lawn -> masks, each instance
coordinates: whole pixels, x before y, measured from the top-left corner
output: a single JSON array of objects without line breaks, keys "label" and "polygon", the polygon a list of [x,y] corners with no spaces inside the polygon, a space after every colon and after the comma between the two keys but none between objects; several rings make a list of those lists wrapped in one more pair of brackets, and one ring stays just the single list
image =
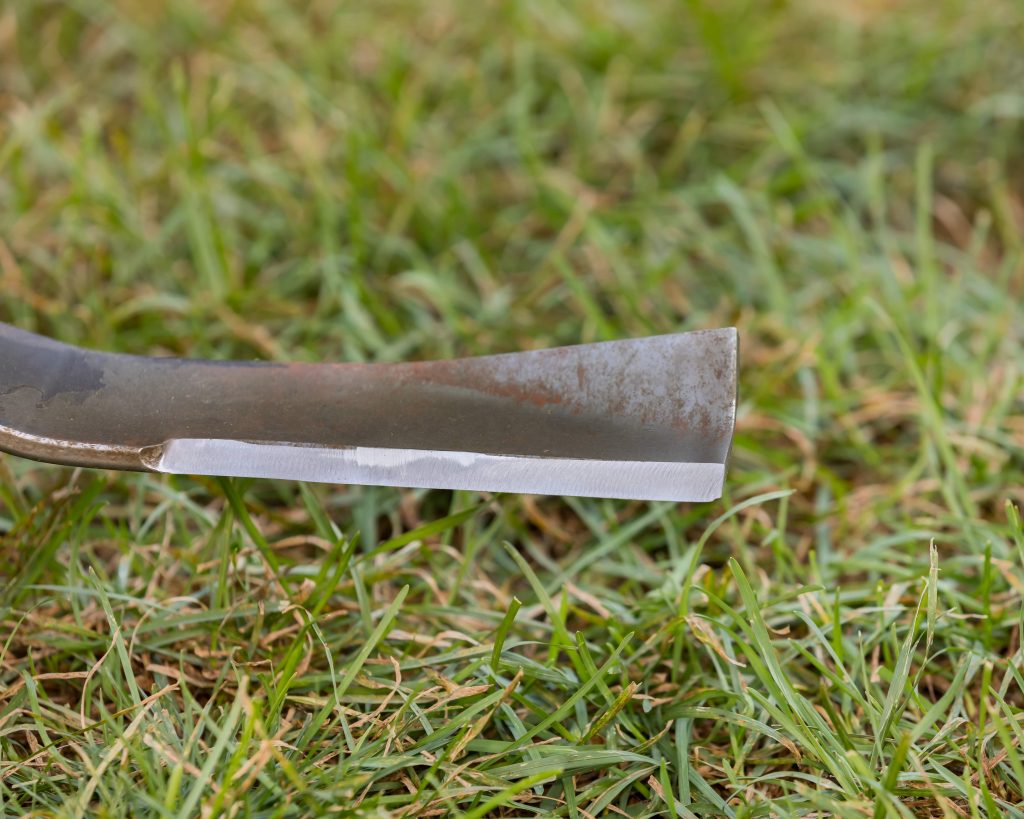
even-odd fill
[{"label": "lawn", "polygon": [[823,0],[286,3],[281,0],[10,0],[0,5],[0,320],[68,342],[122,352],[272,360],[381,361],[444,358],[732,325],[742,333],[739,421],[724,499],[711,504],[668,504],[110,473],[49,466],[0,455],[0,815],[199,816],[630,816],[1024,816],[1024,375],[1024,5],[1017,0],[827,2]]}]

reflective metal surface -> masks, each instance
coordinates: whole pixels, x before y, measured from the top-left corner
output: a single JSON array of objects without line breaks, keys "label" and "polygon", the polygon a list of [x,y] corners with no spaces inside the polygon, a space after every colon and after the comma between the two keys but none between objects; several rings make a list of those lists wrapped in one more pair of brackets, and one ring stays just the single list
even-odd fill
[{"label": "reflective metal surface", "polygon": [[732,328],[457,360],[390,364],[291,364],[152,358],[86,351],[0,324],[0,449],[39,460],[95,467],[392,485],[671,500],[708,500],[719,496],[735,423],[737,336]]}]

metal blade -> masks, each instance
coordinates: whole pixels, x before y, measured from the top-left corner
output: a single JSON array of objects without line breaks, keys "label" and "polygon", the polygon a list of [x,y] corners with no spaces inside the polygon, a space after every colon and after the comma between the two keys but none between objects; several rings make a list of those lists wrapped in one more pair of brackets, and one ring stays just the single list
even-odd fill
[{"label": "metal blade", "polygon": [[247,476],[330,482],[703,502],[720,496],[734,427],[738,338],[733,328],[456,360],[389,364],[323,364],[213,361],[140,357],[83,350],[0,324],[0,449],[37,460],[85,466],[194,474]]}]

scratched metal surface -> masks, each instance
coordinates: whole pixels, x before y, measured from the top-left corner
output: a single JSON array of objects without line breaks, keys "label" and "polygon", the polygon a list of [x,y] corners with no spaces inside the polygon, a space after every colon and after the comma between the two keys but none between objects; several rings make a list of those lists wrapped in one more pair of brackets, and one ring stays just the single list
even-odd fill
[{"label": "scratched metal surface", "polygon": [[[735,415],[737,336],[732,328],[457,360],[390,364],[324,364],[204,361],[109,354],[72,347],[0,324],[0,448],[19,455],[60,463],[131,469],[159,469],[169,441],[232,441],[339,449],[434,451],[529,459],[525,467],[542,468],[544,459],[570,461],[724,464],[728,456]],[[458,458],[447,457],[448,468],[458,470]]]}]

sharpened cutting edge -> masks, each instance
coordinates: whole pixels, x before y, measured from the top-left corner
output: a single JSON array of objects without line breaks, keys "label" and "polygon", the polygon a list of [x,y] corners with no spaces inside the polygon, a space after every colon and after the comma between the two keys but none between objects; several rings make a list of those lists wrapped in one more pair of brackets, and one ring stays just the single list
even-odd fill
[{"label": "sharpened cutting edge", "polygon": [[158,472],[274,478],[323,482],[539,494],[573,494],[579,496],[666,500],[711,501],[720,496],[724,478],[725,464],[645,461],[626,462],[590,459],[545,458],[461,452],[359,447],[330,448],[206,439],[176,439],[167,444],[153,466]]}]

